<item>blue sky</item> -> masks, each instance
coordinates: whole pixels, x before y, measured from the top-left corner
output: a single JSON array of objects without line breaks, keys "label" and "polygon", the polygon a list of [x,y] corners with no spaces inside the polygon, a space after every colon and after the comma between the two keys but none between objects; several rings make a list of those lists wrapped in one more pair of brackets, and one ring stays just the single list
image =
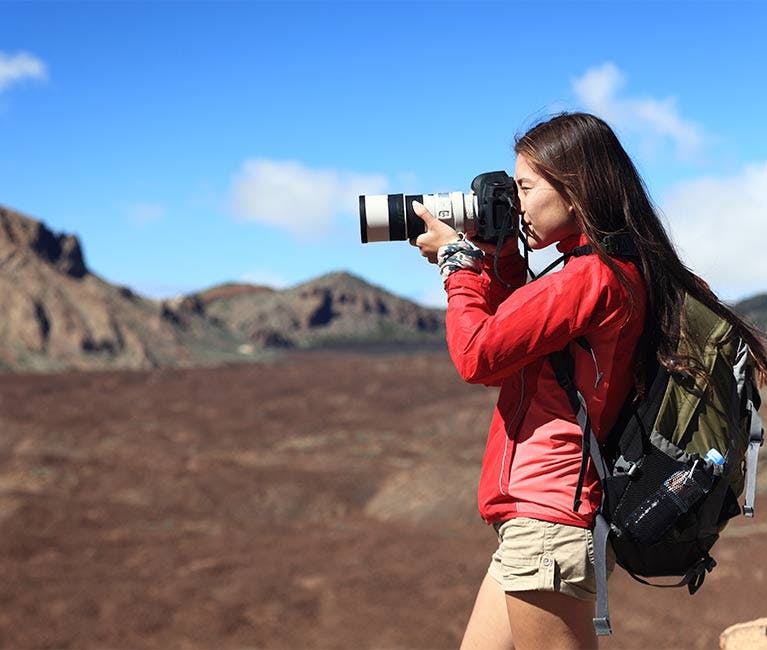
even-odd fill
[{"label": "blue sky", "polygon": [[[431,305],[443,302],[438,273],[405,242],[360,244],[356,197],[360,193],[465,191],[478,172],[514,168],[513,137],[537,121],[561,110],[588,110],[608,119],[635,160],[687,263],[729,301],[767,291],[767,129],[766,123],[767,2],[408,2],[0,2],[0,203],[46,222],[53,230],[79,235],[91,270],[107,279],[153,297],[164,297],[236,280],[286,287],[334,270],[347,270],[396,293]],[[534,265],[549,259],[544,251]]]}]

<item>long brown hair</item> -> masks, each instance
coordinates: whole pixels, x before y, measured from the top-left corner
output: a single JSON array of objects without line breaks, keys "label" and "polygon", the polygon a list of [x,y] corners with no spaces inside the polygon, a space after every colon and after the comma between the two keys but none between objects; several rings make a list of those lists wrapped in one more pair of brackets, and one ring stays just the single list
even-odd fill
[{"label": "long brown hair", "polygon": [[689,361],[676,355],[683,298],[688,293],[729,322],[751,348],[762,382],[767,378],[767,357],[764,335],[745,322],[717,297],[706,284],[691,272],[680,259],[649,197],[646,187],[633,163],[609,125],[594,115],[583,113],[562,113],[533,127],[515,141],[515,152],[525,156],[534,167],[574,209],[578,225],[596,253],[616,274],[619,280],[633,298],[625,276],[607,253],[603,241],[606,236],[621,233],[630,234],[638,253],[648,297],[645,330],[640,344],[639,367],[637,382],[641,394],[656,362],[669,369],[696,374]]}]

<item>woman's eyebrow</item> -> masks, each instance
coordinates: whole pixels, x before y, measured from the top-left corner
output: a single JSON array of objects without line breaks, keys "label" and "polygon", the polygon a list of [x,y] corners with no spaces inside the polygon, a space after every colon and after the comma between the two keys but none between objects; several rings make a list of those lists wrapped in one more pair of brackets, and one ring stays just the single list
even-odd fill
[{"label": "woman's eyebrow", "polygon": [[526,182],[530,184],[531,180],[525,177],[520,178],[516,179],[515,180],[518,185]]}]

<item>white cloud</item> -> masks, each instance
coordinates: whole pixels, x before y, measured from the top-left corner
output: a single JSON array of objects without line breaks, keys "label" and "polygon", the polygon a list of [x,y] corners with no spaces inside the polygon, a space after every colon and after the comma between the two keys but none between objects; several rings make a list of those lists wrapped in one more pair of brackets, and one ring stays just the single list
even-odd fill
[{"label": "white cloud", "polygon": [[600,116],[619,130],[635,132],[641,135],[647,147],[653,147],[658,141],[667,139],[674,143],[679,154],[684,157],[690,157],[697,153],[702,147],[704,136],[700,126],[681,117],[674,98],[657,99],[653,98],[628,97],[621,94],[626,82],[625,76],[615,64],[608,62],[600,66],[588,70],[580,77],[573,80],[572,85],[578,98],[588,110]]},{"label": "white cloud", "polygon": [[735,300],[767,291],[767,256],[764,251],[764,240],[767,235],[767,162],[747,166],[734,175],[727,177],[707,177],[681,183],[666,194],[661,203],[674,239],[686,263],[709,284],[724,300]]},{"label": "white cloud", "polygon": [[38,58],[26,52],[22,52],[12,55],[6,54],[0,51],[0,93],[14,83],[27,79],[36,79],[43,80],[47,78],[47,72],[45,64]]},{"label": "white cloud", "polygon": [[591,110],[598,113],[608,120],[623,121],[624,117],[622,107],[616,103],[614,96],[621,87],[625,85],[625,78],[615,65],[611,63],[605,63],[601,67],[588,69],[580,78],[573,80],[572,84],[578,98]]},{"label": "white cloud", "polygon": [[243,219],[281,227],[299,235],[313,235],[328,230],[336,216],[343,214],[357,214],[359,194],[384,194],[388,185],[387,177],[379,174],[362,174],[331,169],[313,169],[295,161],[279,161],[263,159],[246,160],[232,182],[231,193],[231,204],[235,214]]}]

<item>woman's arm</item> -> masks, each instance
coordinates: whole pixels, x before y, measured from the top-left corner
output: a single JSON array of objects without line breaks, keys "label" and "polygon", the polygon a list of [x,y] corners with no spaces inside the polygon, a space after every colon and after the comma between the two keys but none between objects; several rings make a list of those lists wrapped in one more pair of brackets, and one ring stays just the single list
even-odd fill
[{"label": "woman's arm", "polygon": [[487,279],[480,275],[464,272],[456,272],[447,279],[448,305],[446,320],[448,347],[455,366],[466,382],[493,385],[539,357],[564,348],[572,339],[586,334],[605,322],[611,314],[621,312],[626,303],[623,291],[608,269],[593,256],[573,259],[565,268],[515,290],[492,312],[488,299]]}]

